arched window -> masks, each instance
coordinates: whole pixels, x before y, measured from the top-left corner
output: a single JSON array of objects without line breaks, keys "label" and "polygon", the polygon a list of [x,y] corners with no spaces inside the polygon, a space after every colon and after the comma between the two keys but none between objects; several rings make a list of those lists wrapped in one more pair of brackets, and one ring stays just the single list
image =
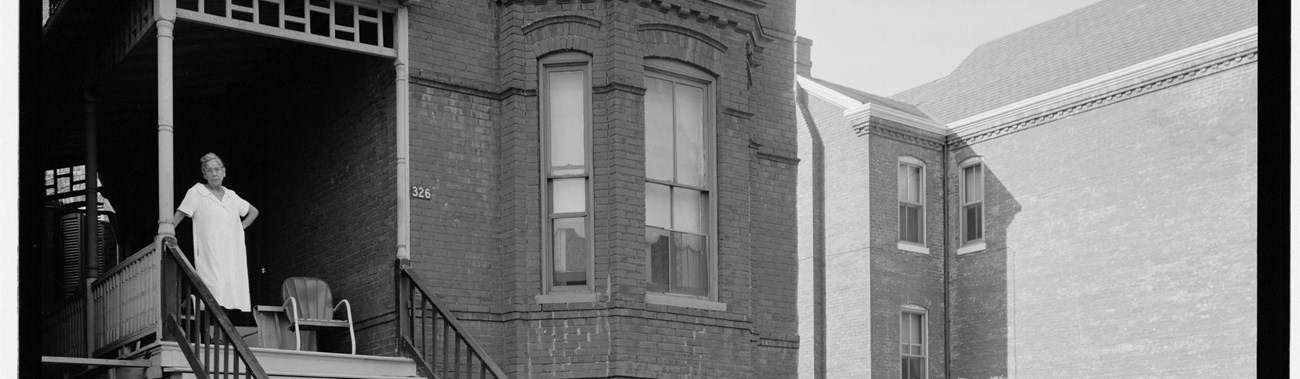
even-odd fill
[{"label": "arched window", "polygon": [[592,292],[594,264],[592,233],[591,107],[590,56],[574,52],[565,52],[546,56],[539,61],[539,89],[542,148],[542,191],[544,224],[543,237],[543,273],[544,293],[567,292]]},{"label": "arched window", "polygon": [[925,163],[919,159],[907,156],[899,156],[898,161],[898,190],[899,212],[899,248],[904,250],[924,253],[928,253],[925,244]]},{"label": "arched window", "polygon": [[900,317],[900,350],[902,373],[902,379],[925,379],[927,375],[928,339],[927,317],[925,308],[913,305],[903,305]]},{"label": "arched window", "polygon": [[972,157],[963,161],[960,165],[959,175],[960,239],[959,254],[984,250],[985,219],[984,172],[983,160],[978,157]]},{"label": "arched window", "polygon": [[714,175],[714,78],[705,72],[674,61],[647,59],[645,106],[645,168],[646,236],[648,268],[647,282],[648,302],[652,293],[684,295],[712,300],[717,299]]}]

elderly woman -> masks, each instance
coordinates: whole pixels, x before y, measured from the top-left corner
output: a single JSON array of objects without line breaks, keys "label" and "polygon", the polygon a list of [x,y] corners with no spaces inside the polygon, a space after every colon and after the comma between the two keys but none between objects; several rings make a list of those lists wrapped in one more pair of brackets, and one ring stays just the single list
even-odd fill
[{"label": "elderly woman", "polygon": [[193,248],[197,273],[223,308],[251,312],[251,306],[246,259],[245,235],[243,230],[253,223],[258,215],[258,209],[237,195],[234,191],[223,186],[222,182],[226,175],[223,161],[212,152],[201,157],[201,169],[206,183],[197,183],[188,190],[174,215],[173,224],[177,225],[187,217],[193,218]]}]

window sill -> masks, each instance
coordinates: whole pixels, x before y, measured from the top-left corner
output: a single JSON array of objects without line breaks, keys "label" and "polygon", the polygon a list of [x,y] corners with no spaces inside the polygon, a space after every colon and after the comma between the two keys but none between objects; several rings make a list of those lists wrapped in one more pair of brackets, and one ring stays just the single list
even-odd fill
[{"label": "window sill", "polygon": [[536,295],[535,299],[538,304],[571,303],[598,302],[598,294],[593,292],[553,292],[548,294],[542,294]]},{"label": "window sill", "polygon": [[910,242],[903,241],[899,241],[897,245],[898,249],[906,251],[924,254],[929,254],[929,249],[922,245]]},{"label": "window sill", "polygon": [[980,242],[969,243],[966,245],[960,247],[957,251],[957,255],[961,255],[965,254],[978,252],[986,250],[986,244],[982,241],[978,241]]},{"label": "window sill", "polygon": [[725,312],[727,309],[727,304],[700,298],[660,293],[652,292],[646,292],[646,303],[691,308],[695,308],[714,311]]}]

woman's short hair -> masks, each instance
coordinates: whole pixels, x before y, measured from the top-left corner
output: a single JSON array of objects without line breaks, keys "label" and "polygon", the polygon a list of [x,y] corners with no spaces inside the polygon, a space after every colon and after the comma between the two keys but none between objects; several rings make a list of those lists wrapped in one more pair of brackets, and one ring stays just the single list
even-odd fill
[{"label": "woman's short hair", "polygon": [[224,168],[224,162],[216,154],[209,152],[201,157],[200,162],[200,169],[202,170],[208,161],[213,161],[213,160],[217,161],[220,166]]}]

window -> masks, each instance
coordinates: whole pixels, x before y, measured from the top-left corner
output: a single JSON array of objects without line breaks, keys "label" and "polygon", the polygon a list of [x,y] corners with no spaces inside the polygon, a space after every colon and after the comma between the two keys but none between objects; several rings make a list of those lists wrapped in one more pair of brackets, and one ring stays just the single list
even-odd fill
[{"label": "window", "polygon": [[923,310],[917,310],[907,306],[901,314],[900,326],[901,378],[906,379],[925,379],[926,373],[927,343],[926,318]]},{"label": "window", "polygon": [[591,121],[589,57],[579,53],[561,53],[541,59],[540,89],[542,141],[542,193],[545,224],[543,234],[543,269],[544,293],[556,291],[590,291],[594,269],[591,210],[592,205],[590,137]]},{"label": "window", "polygon": [[645,166],[646,235],[648,268],[647,291],[716,299],[714,267],[716,263],[714,243],[712,237],[714,228],[712,183],[713,179],[712,144],[712,83],[709,75],[689,67],[669,62],[651,61],[646,73],[645,118]]},{"label": "window", "polygon": [[919,160],[909,157],[900,157],[898,168],[899,230],[899,237],[900,245],[917,245],[914,247],[924,247],[924,164]]},{"label": "window", "polygon": [[984,250],[984,177],[982,161],[977,158],[972,158],[960,166],[960,210],[961,246],[958,250],[958,254]]}]

